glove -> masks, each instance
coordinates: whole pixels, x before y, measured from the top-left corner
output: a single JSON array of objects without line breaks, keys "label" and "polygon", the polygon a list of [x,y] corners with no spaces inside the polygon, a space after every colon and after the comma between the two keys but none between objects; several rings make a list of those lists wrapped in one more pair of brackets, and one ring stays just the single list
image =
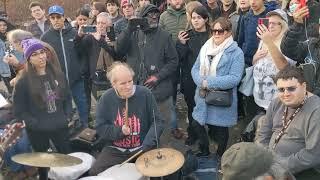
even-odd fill
[{"label": "glove", "polygon": [[156,86],[158,85],[158,78],[155,76],[151,76],[144,82],[144,86],[145,86],[150,89],[152,89]]},{"label": "glove", "polygon": [[137,30],[138,28],[136,23],[134,19],[130,19],[128,20],[128,24],[127,28],[129,32],[132,32]]}]

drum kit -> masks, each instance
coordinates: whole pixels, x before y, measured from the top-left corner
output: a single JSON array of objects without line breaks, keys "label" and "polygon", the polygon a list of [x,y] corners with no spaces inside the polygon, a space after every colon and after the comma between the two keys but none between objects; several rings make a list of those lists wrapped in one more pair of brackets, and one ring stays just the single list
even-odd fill
[{"label": "drum kit", "polygon": [[[161,177],[169,175],[175,172],[181,168],[184,163],[184,157],[182,153],[174,149],[168,148],[159,148],[146,152],[137,158],[134,166],[130,163],[126,163],[133,158],[132,157],[123,163],[110,168],[109,173],[110,179],[118,180],[115,175],[118,167],[122,173],[124,174],[121,168],[124,164],[129,164],[127,168],[130,167],[135,167],[138,173],[146,177]],[[36,167],[42,167],[46,168],[55,167],[65,167],[77,165],[82,163],[81,159],[73,156],[56,153],[44,153],[37,152],[33,153],[29,153],[19,154],[12,157],[12,160],[18,163],[25,165]],[[115,177],[112,178],[114,172]],[[133,156],[140,155],[137,154]],[[141,153],[142,151],[138,152]]]},{"label": "drum kit", "polygon": [[[175,149],[169,148],[159,148],[159,143],[158,138],[159,137],[155,136],[156,140],[156,145],[157,149],[151,150],[144,153],[138,157],[135,163],[135,168],[133,173],[137,173],[143,176],[148,177],[162,177],[172,174],[178,170],[183,166],[185,160],[183,154]],[[12,160],[18,163],[29,166],[49,168],[52,167],[65,167],[77,165],[82,163],[81,159],[73,156],[55,153],[26,153],[13,156]],[[121,175],[126,174],[121,168],[125,163],[129,169],[128,171],[132,170],[132,163],[127,163],[142,153],[143,151],[141,150],[125,161],[122,164],[114,166],[107,170],[106,174],[110,174],[112,176],[107,178],[110,180],[120,180],[124,179],[129,180],[141,180],[141,178],[124,178]],[[128,99],[126,99],[125,123],[128,127]],[[153,109],[153,120],[155,125],[154,128],[155,134],[157,134],[157,127],[155,119],[155,113]],[[120,177],[115,178],[116,174],[120,174]],[[138,172],[135,171],[138,170]]]}]

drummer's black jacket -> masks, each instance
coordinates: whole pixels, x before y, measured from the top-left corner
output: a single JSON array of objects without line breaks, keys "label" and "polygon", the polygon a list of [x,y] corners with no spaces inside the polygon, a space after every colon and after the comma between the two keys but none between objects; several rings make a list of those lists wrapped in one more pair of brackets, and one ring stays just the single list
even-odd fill
[{"label": "drummer's black jacket", "polygon": [[[145,149],[149,149],[156,146],[156,135],[160,138],[163,128],[163,120],[160,114],[154,97],[150,90],[142,86],[137,85],[134,94],[128,100],[128,121],[133,135],[125,136],[122,132],[122,126],[124,123],[125,106],[126,100],[119,97],[113,87],[106,91],[99,100],[96,111],[96,130],[101,140],[106,143],[106,146],[113,146],[128,149],[135,148],[141,146]],[[155,131],[154,122],[156,122],[157,134]]]}]

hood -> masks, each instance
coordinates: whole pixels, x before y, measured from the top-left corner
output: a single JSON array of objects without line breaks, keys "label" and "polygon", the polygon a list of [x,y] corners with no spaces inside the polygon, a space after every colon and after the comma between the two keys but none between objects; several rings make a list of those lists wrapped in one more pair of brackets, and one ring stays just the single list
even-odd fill
[{"label": "hood", "polygon": [[147,13],[152,11],[156,11],[160,12],[158,8],[154,5],[153,4],[149,4],[145,6],[140,10],[139,17],[143,17],[146,16]]},{"label": "hood", "polygon": [[166,11],[171,14],[175,15],[176,16],[180,16],[186,13],[186,11],[185,7],[184,7],[179,10],[175,10],[170,6],[169,6]]}]

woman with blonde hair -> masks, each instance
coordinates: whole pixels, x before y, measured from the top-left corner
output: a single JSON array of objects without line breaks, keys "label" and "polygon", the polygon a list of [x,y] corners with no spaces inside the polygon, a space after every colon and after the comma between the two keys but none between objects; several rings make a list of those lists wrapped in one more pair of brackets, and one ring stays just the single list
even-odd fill
[{"label": "woman with blonde hair", "polygon": [[288,21],[286,13],[280,9],[272,11],[267,14],[268,20],[268,27],[261,25],[258,27],[258,31],[257,35],[260,36],[261,42],[260,40],[259,48],[255,54],[253,58],[253,75],[254,83],[253,94],[255,102],[258,106],[258,110],[257,114],[261,113],[265,113],[265,111],[268,107],[271,101],[275,96],[277,92],[277,89],[275,85],[272,81],[268,81],[272,76],[276,75],[277,72],[282,69],[288,65],[288,60],[284,58],[274,58],[272,51],[271,52],[267,44],[271,41],[276,48],[280,50],[280,45],[283,37],[285,33],[288,29]]}]

